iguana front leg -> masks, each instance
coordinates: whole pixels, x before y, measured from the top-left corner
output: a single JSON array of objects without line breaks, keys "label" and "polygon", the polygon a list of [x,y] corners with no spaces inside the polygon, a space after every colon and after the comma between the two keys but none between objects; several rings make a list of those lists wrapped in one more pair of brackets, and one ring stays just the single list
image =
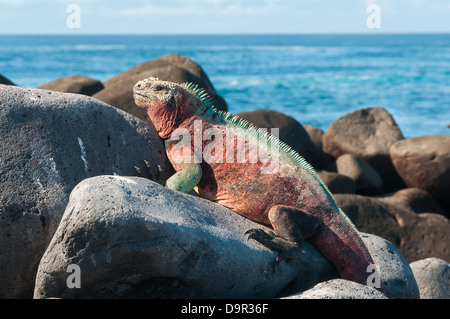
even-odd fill
[{"label": "iguana front leg", "polygon": [[261,229],[251,229],[245,233],[249,235],[248,239],[253,239],[270,249],[279,252],[276,261],[276,266],[283,260],[299,257],[302,251],[304,239],[308,239],[319,233],[322,224],[319,218],[293,207],[281,205],[276,205],[269,210],[268,217],[273,228],[274,232],[267,232]]},{"label": "iguana front leg", "polygon": [[180,170],[169,178],[166,182],[166,187],[172,190],[176,190],[185,193],[187,193],[193,189],[199,182],[202,176],[202,169],[200,163],[183,163]]}]

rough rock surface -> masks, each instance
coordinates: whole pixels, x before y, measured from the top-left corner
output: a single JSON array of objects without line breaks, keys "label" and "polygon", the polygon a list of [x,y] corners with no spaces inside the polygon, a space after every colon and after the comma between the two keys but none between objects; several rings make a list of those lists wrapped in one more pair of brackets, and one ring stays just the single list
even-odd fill
[{"label": "rough rock surface", "polygon": [[[322,280],[333,278],[335,271],[329,262],[312,246],[306,243],[302,257],[274,266],[276,254],[254,241],[248,241],[245,231],[257,227],[264,227],[245,218],[218,204],[196,197],[167,189],[149,180],[135,177],[101,176],[84,180],[73,191],[61,222],[39,265],[34,298],[58,297],[67,298],[273,298],[283,290],[303,290]],[[79,265],[81,274],[81,289],[67,288],[66,282],[69,275],[66,270],[70,264]]]},{"label": "rough rock surface", "polygon": [[396,192],[387,194],[380,195],[376,197],[379,200],[387,203],[410,211],[418,214],[425,213],[431,213],[444,215],[446,214],[444,210],[441,205],[434,200],[432,196],[425,191],[418,188],[406,188]]},{"label": "rough rock surface", "polygon": [[377,194],[382,192],[383,188],[383,183],[378,173],[367,163],[361,159],[357,156],[352,154],[345,154],[336,159],[336,163],[337,173],[350,177],[355,183],[356,193],[361,194]]},{"label": "rough rock surface", "polygon": [[401,208],[374,198],[359,195],[345,194],[336,194],[334,197],[337,203],[341,208],[355,224],[360,231],[377,235],[387,240],[395,245],[405,257],[410,262],[430,257],[435,257],[450,261],[450,252],[448,248],[450,244],[450,220],[441,215],[430,213],[417,214],[412,211]]},{"label": "rough rock surface", "polygon": [[436,258],[429,258],[417,261],[410,264],[412,270],[419,288],[421,299],[450,299],[450,265],[446,261]]},{"label": "rough rock surface", "polygon": [[328,281],[319,283],[307,291],[286,297],[283,299],[388,299],[385,295],[376,289],[354,282],[342,279],[333,279]]},{"label": "rough rock surface", "polygon": [[311,140],[308,134],[299,122],[293,118],[280,112],[269,110],[257,110],[255,111],[243,112],[235,114],[258,127],[266,129],[269,133],[273,127],[279,129],[279,139],[289,145],[307,160],[311,165],[317,169],[321,169],[331,163],[332,159],[326,154],[315,144]]},{"label": "rough rock surface", "polygon": [[332,194],[355,194],[356,190],[356,185],[354,180],[347,176],[333,172],[322,170],[324,171],[318,171],[319,176],[328,188]]},{"label": "rough rock surface", "polygon": [[306,124],[307,125],[303,125],[303,127],[308,134],[312,142],[315,143],[321,150],[323,147],[323,136],[325,133],[322,129]]},{"label": "rough rock surface", "polygon": [[105,88],[99,92],[93,95],[93,97],[125,111],[147,122],[149,121],[147,114],[134,103],[133,95],[132,91],[134,86],[137,82],[150,77],[156,77],[162,80],[178,83],[191,82],[198,84],[202,88],[208,91],[218,109],[227,110],[227,103],[218,95],[203,69],[198,64],[184,56],[177,54],[168,54],[153,60],[148,61],[135,66],[115,76],[104,82]]},{"label": "rough rock surface", "polygon": [[450,216],[450,135],[427,135],[407,139],[394,143],[390,148],[390,155],[393,163],[397,171],[407,186],[420,188],[426,191],[431,195],[447,210],[448,216]]},{"label": "rough rock surface", "polygon": [[[36,281],[35,298],[271,298],[290,295],[299,291],[305,291],[319,282],[338,277],[334,267],[312,246],[305,242],[302,257],[274,266],[276,254],[254,241],[248,241],[245,231],[257,227],[264,227],[249,220],[222,206],[200,198],[167,189],[149,180],[136,177],[100,176],[83,180],[73,191],[70,200],[60,224],[40,263]],[[408,263],[393,245],[382,238],[368,234],[361,234],[378,267],[379,278],[389,298],[418,298],[418,290]],[[80,270],[80,288],[74,289],[67,286],[69,265],[77,265]],[[369,277],[375,270],[368,270]]]},{"label": "rough rock surface", "polygon": [[[299,293],[288,296],[287,299],[384,299],[388,298],[393,299],[419,299],[419,290],[412,271],[407,262],[399,251],[389,242],[380,237],[368,234],[362,233],[363,239],[372,255],[377,266],[376,270],[372,269],[368,271],[368,286],[342,279],[333,279],[326,282],[322,282],[307,290]],[[386,294],[382,293],[373,287],[377,287],[382,284]]]},{"label": "rough rock surface", "polygon": [[384,191],[393,191],[404,187],[404,185],[394,168],[391,162],[389,152],[389,147],[394,143],[404,138],[394,119],[384,108],[378,107],[370,108],[360,109],[344,115],[333,122],[323,136],[323,150],[335,158],[345,154],[351,154],[356,155],[370,164],[379,174],[383,181]]},{"label": "rough rock surface", "polygon": [[132,116],[89,97],[81,95],[0,85],[0,246],[0,298],[19,298],[32,296],[35,276],[38,263],[59,223],[68,201],[70,192],[79,182],[88,177],[105,174],[136,174],[132,165],[143,167],[141,161],[145,159],[154,165],[160,165],[166,170],[169,164],[164,151],[164,147],[156,132],[149,130],[144,123]]},{"label": "rough rock surface", "polygon": [[[412,271],[406,259],[396,247],[390,242],[378,236],[370,235],[366,233],[361,233],[362,237],[370,252],[378,268],[377,270],[380,275],[382,284],[388,298],[397,299],[419,299],[419,291]],[[373,270],[368,272],[372,277],[368,280],[372,284],[376,285],[375,271]]]},{"label": "rough rock surface", "polygon": [[85,76],[79,75],[75,75],[71,76],[67,76],[50,82],[42,85],[37,88],[67,93],[73,93],[86,95],[91,96],[104,88],[103,84],[98,80],[90,78]]}]

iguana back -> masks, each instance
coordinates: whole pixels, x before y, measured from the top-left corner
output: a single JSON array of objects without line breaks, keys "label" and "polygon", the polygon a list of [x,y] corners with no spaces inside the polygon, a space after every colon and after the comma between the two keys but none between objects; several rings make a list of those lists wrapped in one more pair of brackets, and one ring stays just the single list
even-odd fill
[{"label": "iguana back", "polygon": [[273,135],[232,114],[215,110],[210,98],[204,91],[192,84],[180,85],[151,78],[136,84],[134,91],[135,103],[146,110],[161,137],[165,140],[167,154],[177,173],[168,180],[166,185],[170,188],[186,192],[193,189],[201,196],[225,206],[250,219],[270,226],[274,229],[275,235],[261,230],[249,230],[250,237],[270,248],[280,252],[278,261],[299,256],[304,238],[316,246],[336,267],[342,278],[366,284],[368,267],[375,263],[354,225],[338,207],[330,192],[310,165],[296,152]]}]

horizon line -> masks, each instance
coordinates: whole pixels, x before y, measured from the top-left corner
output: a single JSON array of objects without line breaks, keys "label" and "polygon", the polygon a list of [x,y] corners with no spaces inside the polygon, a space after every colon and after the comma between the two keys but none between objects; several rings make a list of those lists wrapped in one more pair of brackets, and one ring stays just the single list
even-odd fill
[{"label": "horizon line", "polygon": [[450,31],[400,31],[398,32],[367,31],[363,32],[290,32],[258,33],[180,33],[68,33],[70,32],[59,33],[0,33],[0,36],[290,36],[313,35],[313,36],[320,35],[373,35],[450,35]]}]

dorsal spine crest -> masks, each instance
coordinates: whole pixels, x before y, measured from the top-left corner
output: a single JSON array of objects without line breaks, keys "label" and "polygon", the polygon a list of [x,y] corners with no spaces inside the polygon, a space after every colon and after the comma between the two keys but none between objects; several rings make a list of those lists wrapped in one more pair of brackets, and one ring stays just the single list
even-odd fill
[{"label": "dorsal spine crest", "polygon": [[215,107],[212,99],[208,92],[194,83],[190,82],[187,82],[180,85],[185,89],[202,101],[206,107],[208,112],[219,117],[226,122],[234,124],[241,128],[247,130],[256,134],[258,138],[262,138],[278,148],[288,154],[303,167],[309,171],[320,183],[328,192],[330,197],[332,197],[331,193],[317,174],[314,168],[297,152],[287,144],[265,130],[263,130],[244,119],[238,116],[225,111],[217,110]]}]

